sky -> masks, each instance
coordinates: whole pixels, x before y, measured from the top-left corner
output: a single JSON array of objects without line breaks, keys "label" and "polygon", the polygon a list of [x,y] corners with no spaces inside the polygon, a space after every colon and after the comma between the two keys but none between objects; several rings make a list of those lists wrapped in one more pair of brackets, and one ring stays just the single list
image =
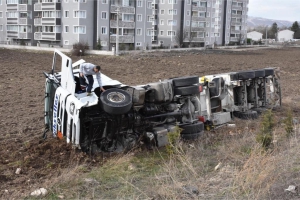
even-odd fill
[{"label": "sky", "polygon": [[285,20],[294,22],[295,21],[300,21],[300,0],[249,0],[248,8],[249,6],[248,16],[257,17],[267,18],[268,19]]}]

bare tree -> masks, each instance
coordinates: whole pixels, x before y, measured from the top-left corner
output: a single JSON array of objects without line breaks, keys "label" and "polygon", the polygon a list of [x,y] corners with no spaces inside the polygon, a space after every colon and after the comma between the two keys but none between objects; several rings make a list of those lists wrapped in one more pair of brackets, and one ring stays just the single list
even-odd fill
[{"label": "bare tree", "polygon": [[185,30],[181,31],[179,28],[176,32],[175,39],[176,42],[179,47],[182,47],[183,45],[184,40],[187,39],[188,35],[188,32]]},{"label": "bare tree", "polygon": [[[191,43],[196,36],[194,33],[195,32],[190,31],[187,38],[189,42],[189,48],[191,44]],[[188,32],[187,31],[187,33],[188,33]]]}]

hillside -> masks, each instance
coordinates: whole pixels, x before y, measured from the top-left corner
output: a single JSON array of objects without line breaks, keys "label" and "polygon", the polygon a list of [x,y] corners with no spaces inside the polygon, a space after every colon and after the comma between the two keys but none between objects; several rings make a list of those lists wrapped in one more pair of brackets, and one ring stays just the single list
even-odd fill
[{"label": "hillside", "polygon": [[272,24],[276,22],[279,28],[280,27],[291,27],[294,22],[283,20],[265,19],[267,18],[256,17],[248,16],[247,23],[248,28],[253,28],[259,26],[272,26]]}]

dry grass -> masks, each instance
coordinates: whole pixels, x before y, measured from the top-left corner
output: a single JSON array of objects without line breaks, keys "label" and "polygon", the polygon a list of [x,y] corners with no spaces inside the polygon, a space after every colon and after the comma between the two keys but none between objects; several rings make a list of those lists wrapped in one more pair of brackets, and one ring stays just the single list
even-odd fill
[{"label": "dry grass", "polygon": [[102,166],[90,169],[85,166],[80,166],[63,172],[61,177],[57,181],[48,184],[53,186],[50,193],[45,199],[56,199],[58,195],[63,195],[67,199],[194,199],[296,199],[297,195],[284,191],[290,184],[299,185],[300,164],[299,137],[299,127],[295,126],[295,132],[287,139],[283,123],[278,123],[273,133],[274,137],[273,147],[266,151],[256,142],[255,138],[259,131],[260,120],[252,121],[242,121],[235,119],[237,127],[217,129],[213,132],[208,132],[198,141],[187,143],[180,142],[176,147],[172,155],[168,155],[165,149],[157,149],[152,152],[137,151],[111,159]]}]

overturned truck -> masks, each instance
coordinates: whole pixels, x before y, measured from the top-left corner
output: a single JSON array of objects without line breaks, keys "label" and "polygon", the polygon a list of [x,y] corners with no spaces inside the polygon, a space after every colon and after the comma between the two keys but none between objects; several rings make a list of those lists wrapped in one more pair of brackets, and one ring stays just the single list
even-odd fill
[{"label": "overturned truck", "polygon": [[181,138],[185,140],[195,140],[203,134],[205,128],[210,129],[230,122],[234,116],[246,119],[251,118],[256,118],[258,113],[264,109],[276,107],[281,105],[280,83],[274,69],[270,68],[258,70],[202,76],[195,76],[172,78],[165,80],[142,85],[132,86],[125,85],[102,74],[101,78],[105,92],[100,92],[98,82],[94,81],[92,96],[87,96],[80,86],[78,66],[86,61],[80,60],[73,64],[71,59],[59,51],[55,49],[51,73],[43,72],[46,78],[45,87],[45,125],[44,138],[50,129],[53,136],[63,139],[85,152],[119,152],[130,149],[142,142],[150,148],[164,146],[168,143],[167,133],[177,131],[177,126],[181,128]]}]

